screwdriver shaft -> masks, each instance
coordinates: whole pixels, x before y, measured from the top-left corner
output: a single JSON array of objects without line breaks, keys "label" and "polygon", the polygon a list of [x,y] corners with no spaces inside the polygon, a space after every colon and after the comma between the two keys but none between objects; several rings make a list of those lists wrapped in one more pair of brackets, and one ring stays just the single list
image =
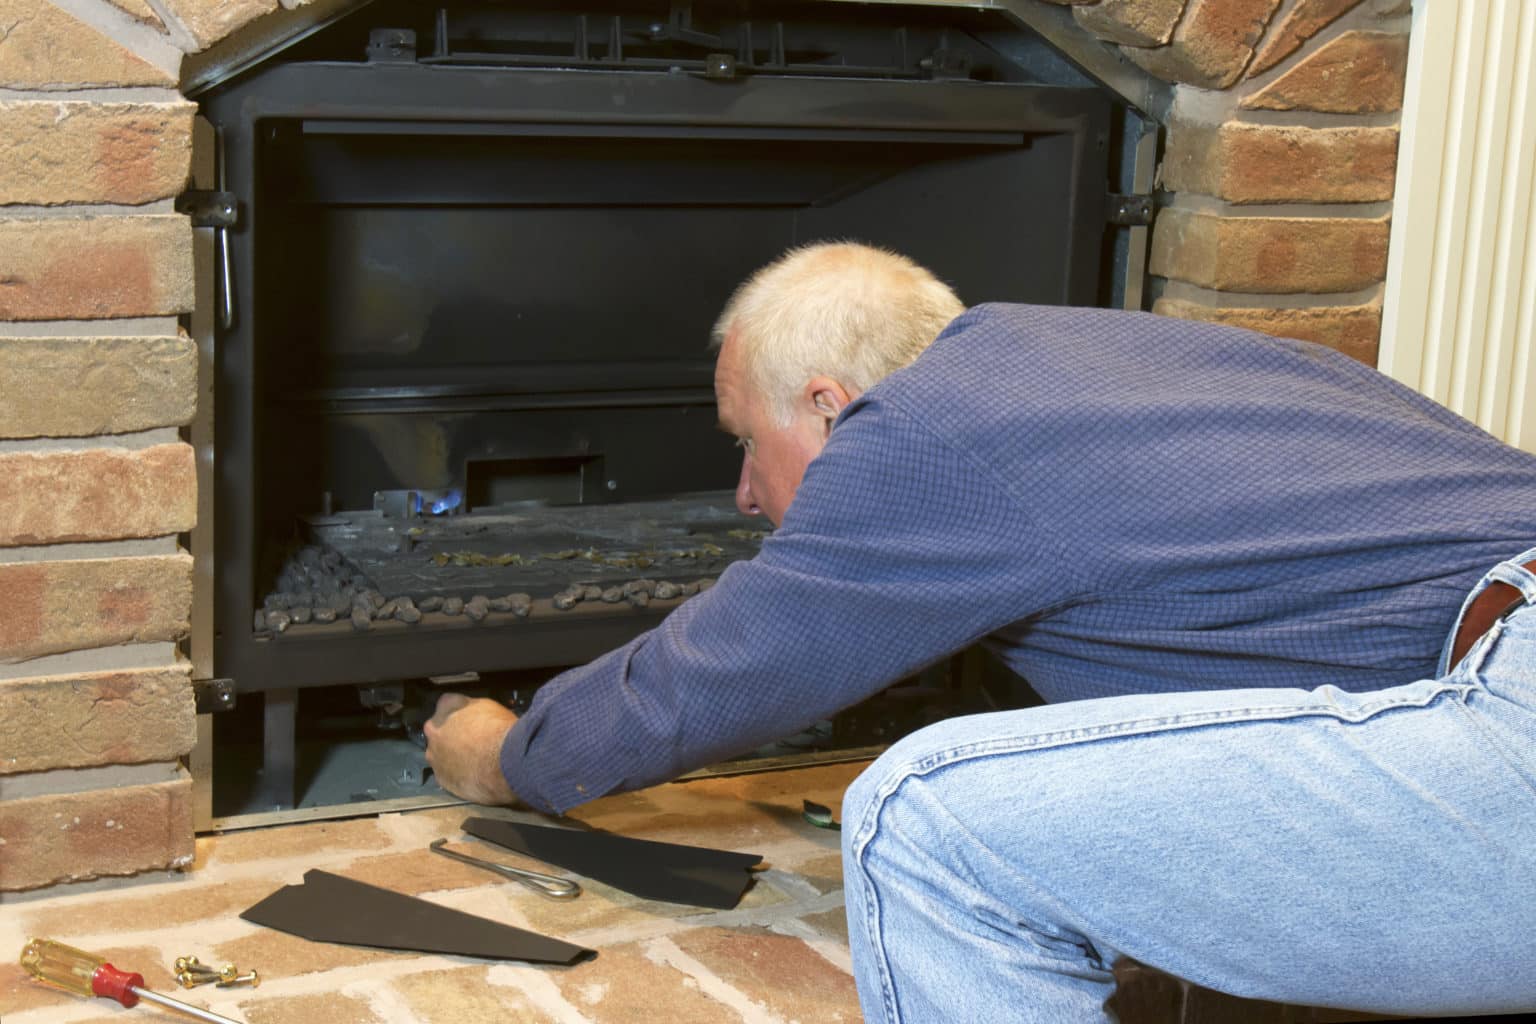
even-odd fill
[{"label": "screwdriver shaft", "polygon": [[211,1024],[239,1024],[230,1018],[159,994],[134,985],[130,990],[141,999],[196,1018]]}]

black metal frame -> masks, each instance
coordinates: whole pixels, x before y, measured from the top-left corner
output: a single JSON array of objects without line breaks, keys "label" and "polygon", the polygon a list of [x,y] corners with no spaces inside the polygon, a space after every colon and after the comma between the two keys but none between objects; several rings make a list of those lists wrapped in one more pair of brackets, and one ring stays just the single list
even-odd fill
[{"label": "black metal frame", "polygon": [[288,64],[261,72],[206,100],[207,112],[224,134],[227,188],[240,202],[241,221],[230,237],[235,322],[219,335],[217,369],[217,671],[245,691],[346,681],[362,683],[451,671],[567,664],[584,660],[601,643],[619,643],[653,625],[659,616],[636,611],[600,624],[572,619],[518,624],[516,637],[499,630],[449,630],[450,650],[430,651],[413,637],[322,635],[258,640],[250,629],[260,539],[254,528],[261,483],[253,477],[258,440],[251,389],[258,329],[250,299],[262,285],[254,273],[262,213],[254,203],[257,136],[264,122],[275,119],[326,120],[366,126],[387,122],[433,122],[445,131],[503,130],[536,133],[604,132],[751,133],[793,138],[911,137],[966,142],[978,136],[1071,135],[1076,185],[1070,217],[1080,228],[1062,260],[1070,269],[1062,303],[1092,304],[1097,286],[1104,219],[1107,103],[1097,92],[1044,86],[958,82],[899,82],[756,77],[724,84],[690,77],[646,73],[533,71],[396,64]]},{"label": "black metal frame", "polygon": [[[1046,137],[1069,140],[1070,194],[1044,197],[1074,225],[1058,257],[1065,270],[1059,293],[1027,296],[1031,301],[1095,305],[1106,272],[1104,247],[1112,102],[1093,89],[1004,82],[752,75],[732,78],[660,71],[563,70],[381,60],[366,63],[302,62],[271,64],[202,96],[204,110],[221,134],[223,189],[239,206],[238,225],[227,229],[228,263],[220,302],[234,312],[218,333],[216,367],[215,671],[241,693],[265,693],[267,792],[273,804],[292,801],[294,717],[299,689],[321,685],[378,683],[468,671],[491,672],[578,664],[655,626],[668,609],[604,605],[557,612],[538,601],[533,616],[495,626],[461,621],[415,626],[384,622],[363,636],[342,622],[271,637],[252,629],[265,538],[261,535],[260,418],[255,389],[261,331],[259,304],[263,211],[257,202],[263,132],[282,122],[320,133],[397,132],[570,138],[738,139],[1007,147]],[[317,400],[342,405],[357,398],[392,399],[404,410],[456,399],[477,408],[561,401],[530,396],[497,400],[420,387],[397,391],[335,390]],[[666,400],[712,406],[705,376],[690,390],[673,387]]]}]

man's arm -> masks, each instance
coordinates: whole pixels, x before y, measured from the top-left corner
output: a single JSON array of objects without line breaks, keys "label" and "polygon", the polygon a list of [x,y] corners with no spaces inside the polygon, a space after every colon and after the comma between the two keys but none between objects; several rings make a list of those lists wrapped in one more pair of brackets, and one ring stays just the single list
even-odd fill
[{"label": "man's arm", "polygon": [[607,793],[650,785],[793,733],[991,632],[1064,598],[1076,584],[1039,529],[989,473],[893,405],[866,399],[853,406],[809,470],[781,529],[768,539],[757,559],[732,565],[713,588],[681,605],[655,630],[542,686],[528,712],[506,733],[500,764],[512,790],[532,806],[557,812]]}]

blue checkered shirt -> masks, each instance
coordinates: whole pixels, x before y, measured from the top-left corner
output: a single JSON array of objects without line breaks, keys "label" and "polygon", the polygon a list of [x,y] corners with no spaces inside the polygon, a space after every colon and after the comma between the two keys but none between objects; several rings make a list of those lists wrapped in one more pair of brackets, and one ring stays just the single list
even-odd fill
[{"label": "blue checkered shirt", "polygon": [[916,361],[849,404],[761,555],[728,568],[714,588],[686,602],[653,631],[544,685],[503,746],[502,767],[513,789],[532,806],[557,812],[607,793],[649,785],[797,731],[976,641],[988,644],[1048,702],[1190,689],[1335,686],[1357,692],[1429,677],[1464,594],[1488,566],[1536,544],[1536,460],[1371,369],[1321,346],[1224,327],[1119,311],[991,304],[967,311]]}]

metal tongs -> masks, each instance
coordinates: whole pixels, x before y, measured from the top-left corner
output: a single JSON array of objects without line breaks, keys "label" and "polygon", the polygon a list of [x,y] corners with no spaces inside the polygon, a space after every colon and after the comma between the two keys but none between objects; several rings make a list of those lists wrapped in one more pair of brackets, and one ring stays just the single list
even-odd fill
[{"label": "metal tongs", "polygon": [[509,879],[520,883],[548,898],[556,900],[574,899],[582,893],[579,884],[567,879],[500,864],[445,849],[447,838],[441,838],[432,842],[429,847],[432,851],[461,862],[500,874]]}]

